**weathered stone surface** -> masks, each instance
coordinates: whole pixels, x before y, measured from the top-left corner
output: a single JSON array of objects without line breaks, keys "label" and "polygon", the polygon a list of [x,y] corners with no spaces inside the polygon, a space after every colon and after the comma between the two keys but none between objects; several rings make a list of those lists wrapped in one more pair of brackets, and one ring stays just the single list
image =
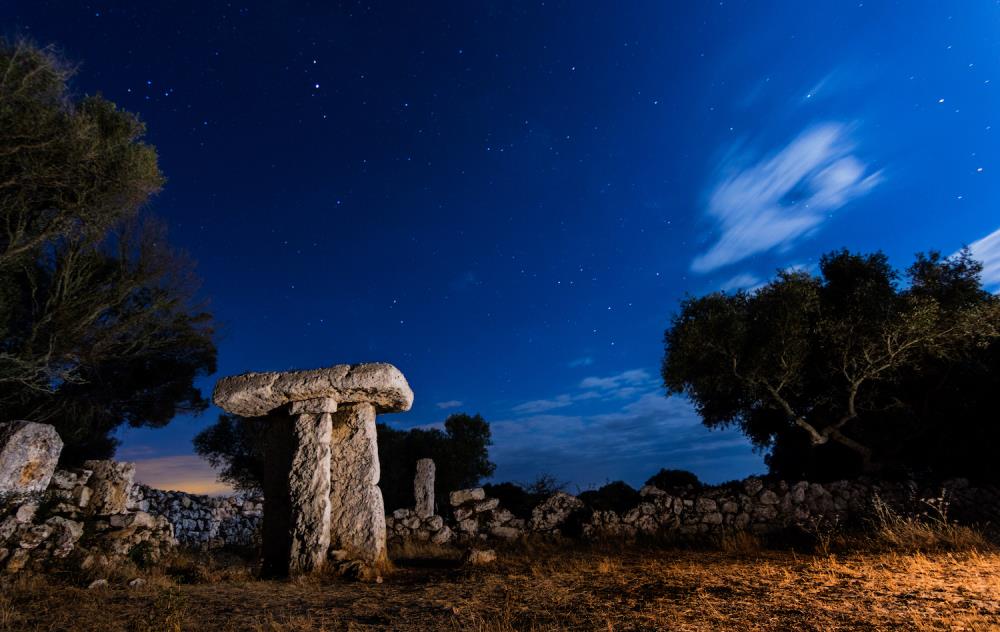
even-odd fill
[{"label": "weathered stone surface", "polygon": [[415,514],[422,519],[430,517],[434,514],[434,509],[435,499],[434,495],[435,473],[435,465],[433,460],[428,458],[417,460],[416,467],[416,474],[414,480]]},{"label": "weathered stone surface", "polygon": [[360,561],[377,569],[386,563],[386,530],[383,500],[377,485],[380,473],[376,438],[375,405],[369,403],[345,404],[333,415],[330,502],[331,506],[330,549],[346,551],[350,559]]},{"label": "weathered stone surface", "polygon": [[47,488],[54,473],[63,444],[54,427],[50,425],[24,421],[13,421],[0,424],[0,492],[26,493],[43,491]]},{"label": "weathered stone surface", "polygon": [[311,399],[313,400],[294,401],[289,406],[289,414],[293,415],[308,414],[334,413],[337,409],[337,401],[331,398]]},{"label": "weathered stone surface", "polygon": [[91,489],[91,496],[86,508],[89,513],[97,515],[106,515],[122,513],[126,510],[130,493],[134,482],[135,468],[133,463],[108,460],[92,460],[84,462],[84,467],[92,472],[87,486]]},{"label": "weathered stone surface", "polygon": [[332,429],[332,415],[328,413],[315,414],[300,414],[294,422],[296,445],[289,477],[289,491],[292,515],[292,527],[289,571],[293,573],[311,572],[322,567],[326,558],[330,542],[331,443]]},{"label": "weathered stone surface", "polygon": [[558,491],[533,509],[530,526],[533,531],[550,531],[556,529],[566,521],[573,512],[584,507],[584,503],[574,496]]},{"label": "weathered stone surface", "polygon": [[485,492],[483,488],[472,488],[463,490],[451,491],[449,497],[450,503],[454,508],[467,502],[484,500],[486,497]]},{"label": "weathered stone surface", "polygon": [[401,372],[392,365],[383,363],[352,364],[339,365],[322,369],[285,372],[249,373],[220,379],[213,394],[213,402],[228,412],[248,417],[266,416],[277,409],[293,402],[329,398],[341,405],[347,403],[369,403],[380,413],[410,410],[413,399],[413,393]]},{"label": "weathered stone surface", "polygon": [[467,564],[477,566],[490,564],[496,561],[497,557],[496,552],[491,549],[474,549],[474,548],[467,551],[465,555],[464,560]]}]

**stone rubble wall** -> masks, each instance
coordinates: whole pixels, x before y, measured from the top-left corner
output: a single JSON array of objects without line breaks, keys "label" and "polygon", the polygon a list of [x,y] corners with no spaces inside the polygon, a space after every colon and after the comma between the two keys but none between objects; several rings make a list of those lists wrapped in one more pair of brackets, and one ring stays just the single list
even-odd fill
[{"label": "stone rubble wall", "polygon": [[124,505],[133,484],[134,465],[109,461],[87,461],[84,468],[69,470],[55,470],[43,491],[8,491],[0,496],[0,568],[8,574],[27,569],[41,571],[57,568],[83,570],[100,569],[128,560],[141,564],[154,562],[175,545],[172,527],[166,518],[141,511],[129,511]]},{"label": "stone rubble wall", "polygon": [[200,549],[212,549],[227,546],[253,546],[259,543],[263,498],[237,495],[220,497],[212,497],[176,491],[162,491],[140,484],[133,486],[128,507],[163,517],[172,525],[175,538],[180,545]]},{"label": "stone rubble wall", "polygon": [[[862,480],[818,484],[804,481],[793,483],[751,477],[739,483],[667,492],[648,485],[640,490],[641,502],[624,512],[592,509],[577,497],[559,491],[536,506],[529,521],[522,520],[500,507],[497,499],[488,499],[481,488],[451,492],[452,515],[449,520],[435,515],[431,524],[418,518],[408,509],[398,510],[387,519],[391,540],[399,542],[411,539],[421,541],[507,541],[531,534],[593,538],[669,534],[694,537],[740,531],[763,535],[793,528],[814,531],[863,526],[871,516],[876,500],[902,515],[924,514],[936,518],[944,517],[962,523],[996,527],[1000,522],[1000,487],[975,488],[960,478],[935,487],[922,489],[913,483],[880,483]],[[452,531],[447,539],[435,535],[443,530]]]}]

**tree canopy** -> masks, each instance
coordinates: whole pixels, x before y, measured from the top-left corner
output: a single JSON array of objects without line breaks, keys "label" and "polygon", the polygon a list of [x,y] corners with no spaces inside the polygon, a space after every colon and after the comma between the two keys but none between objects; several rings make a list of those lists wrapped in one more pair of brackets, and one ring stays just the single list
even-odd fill
[{"label": "tree canopy", "polygon": [[768,462],[773,472],[786,476],[831,477],[898,470],[991,477],[997,475],[978,442],[987,437],[1000,438],[996,415],[989,410],[990,391],[1000,385],[996,369],[1000,352],[1000,301],[980,287],[981,266],[965,251],[950,259],[936,253],[918,255],[903,284],[883,253],[863,255],[840,251],[821,258],[818,276],[801,271],[781,271],[774,280],[756,291],[714,294],[685,300],[666,332],[662,377],[669,394],[687,394],[708,427],[736,425],[760,448],[769,451]]},{"label": "tree canopy", "polygon": [[124,422],[133,426],[163,426],[179,412],[202,410],[207,404],[193,383],[197,376],[214,372],[216,354],[211,317],[194,301],[195,282],[189,261],[168,246],[163,227],[139,210],[163,184],[155,149],[142,141],[145,126],[134,116],[99,96],[76,97],[67,86],[73,70],[51,51],[23,42],[0,41],[0,405],[6,419],[19,418],[54,424],[65,443],[63,462],[110,456],[116,444],[110,433]]}]

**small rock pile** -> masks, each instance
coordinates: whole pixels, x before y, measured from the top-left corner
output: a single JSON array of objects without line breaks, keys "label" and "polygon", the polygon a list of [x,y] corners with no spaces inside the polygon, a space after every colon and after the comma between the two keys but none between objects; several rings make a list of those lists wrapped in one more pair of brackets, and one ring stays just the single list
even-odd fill
[{"label": "small rock pile", "polygon": [[389,542],[402,542],[408,540],[422,542],[430,542],[436,544],[445,544],[452,541],[454,537],[454,533],[442,516],[432,515],[422,519],[414,510],[404,508],[395,510],[391,515],[386,517],[386,528]]},{"label": "small rock pile", "polygon": [[214,549],[226,546],[252,546],[259,543],[263,499],[259,497],[234,496],[216,497],[190,494],[183,492],[158,490],[137,483],[132,489],[129,501],[130,508],[164,517],[172,525],[175,537],[180,545],[198,549]]},{"label": "small rock pile", "polygon": [[501,540],[513,540],[524,534],[525,521],[514,516],[510,511],[499,506],[499,500],[495,498],[487,498],[483,488],[472,488],[451,492],[449,497],[459,541],[496,539]]}]

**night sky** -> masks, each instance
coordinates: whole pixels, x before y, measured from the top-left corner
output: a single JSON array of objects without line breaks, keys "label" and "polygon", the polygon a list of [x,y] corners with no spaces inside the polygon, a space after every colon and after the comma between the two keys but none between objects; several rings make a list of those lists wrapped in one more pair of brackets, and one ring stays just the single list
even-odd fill
[{"label": "night sky", "polygon": [[[755,286],[789,266],[813,269],[820,254],[836,248],[883,250],[902,268],[918,250],[953,252],[968,243],[987,264],[986,285],[1000,289],[1000,25],[1000,5],[986,2],[506,2],[498,3],[170,2],[100,3],[5,0],[0,3],[3,33],[55,44],[81,66],[73,85],[79,93],[99,92],[145,120],[169,182],[150,207],[170,225],[172,242],[196,258],[205,296],[221,324],[219,374],[315,367],[346,362],[389,361],[403,370],[417,396],[412,412],[381,418],[399,428],[438,424],[453,411],[480,412],[493,424],[496,480],[528,481],[544,470],[583,488],[618,478],[637,486],[661,467],[685,468],[712,483],[763,471],[763,461],[737,432],[704,430],[686,400],[664,398],[658,375],[664,328],[683,295]],[[219,414],[214,408],[197,418],[180,417],[165,429],[124,431],[118,458],[138,461],[140,479],[165,487],[217,492],[211,471],[192,452],[190,438]]]}]

